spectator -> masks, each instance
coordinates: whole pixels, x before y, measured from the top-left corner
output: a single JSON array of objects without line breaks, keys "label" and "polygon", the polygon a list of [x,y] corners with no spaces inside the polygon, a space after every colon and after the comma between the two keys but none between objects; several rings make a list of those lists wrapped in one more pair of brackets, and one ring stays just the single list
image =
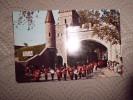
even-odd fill
[{"label": "spectator", "polygon": [[122,71],[123,65],[123,63],[121,62],[118,67],[118,74],[121,75],[122,75],[123,69]]},{"label": "spectator", "polygon": [[116,72],[117,74],[118,70],[119,63],[115,63],[114,66],[114,72]]}]

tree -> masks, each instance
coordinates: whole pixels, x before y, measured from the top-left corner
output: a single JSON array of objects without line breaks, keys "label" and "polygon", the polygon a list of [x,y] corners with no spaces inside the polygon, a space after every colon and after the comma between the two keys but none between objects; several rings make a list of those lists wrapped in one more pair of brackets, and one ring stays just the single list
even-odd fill
[{"label": "tree", "polygon": [[15,27],[17,28],[21,25],[26,25],[24,24],[28,23],[28,30],[33,29],[33,27],[36,25],[34,23],[36,22],[33,20],[33,16],[35,13],[37,18],[38,18],[38,14],[36,14],[39,13],[39,11],[37,11],[37,13],[33,12],[35,11],[20,11],[19,13],[19,17],[17,21],[15,22],[14,23]]},{"label": "tree", "polygon": [[109,23],[115,26],[118,31],[120,32],[120,14],[119,10],[101,10],[103,13],[101,17],[101,21],[108,23]]},{"label": "tree", "polygon": [[100,38],[102,39],[104,38],[108,41],[112,42],[112,44],[116,44],[121,42],[120,37],[120,15],[119,10],[89,10],[91,11],[87,10],[83,10],[78,12],[79,15],[80,25],[84,24],[84,28],[88,28],[88,26],[89,28],[88,23],[92,23],[92,24],[94,31],[92,35],[94,35],[92,36],[96,35]]},{"label": "tree", "polygon": [[118,10],[101,10],[103,13],[101,17],[101,21],[105,22],[115,27],[114,28],[112,31],[113,31],[112,34],[108,35],[113,38],[114,38],[115,41],[113,42],[114,44],[119,43],[121,44],[120,31],[120,11]]},{"label": "tree", "polygon": [[81,27],[84,23],[84,28],[89,28],[89,23],[93,24],[92,25],[100,23],[99,22],[100,15],[99,11],[95,10],[80,10],[79,12],[78,10],[79,18],[80,25]]},{"label": "tree", "polygon": [[112,44],[118,44],[120,42],[119,37],[119,33],[113,25],[111,25],[107,24],[102,26],[97,26],[97,25],[93,27],[94,31],[92,35],[94,35],[92,36],[96,35],[101,39],[106,39],[108,41],[112,42]]}]

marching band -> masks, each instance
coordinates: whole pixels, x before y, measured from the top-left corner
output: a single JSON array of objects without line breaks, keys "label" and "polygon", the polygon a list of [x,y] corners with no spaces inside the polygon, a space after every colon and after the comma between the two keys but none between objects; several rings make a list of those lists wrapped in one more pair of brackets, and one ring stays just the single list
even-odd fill
[{"label": "marching band", "polygon": [[[42,76],[40,75],[43,74],[44,74],[45,81],[47,82],[48,80],[52,80],[52,81],[56,79],[59,80],[57,81],[66,80],[64,81],[69,80],[75,80],[73,79],[77,80],[82,78],[86,78],[89,74],[93,73],[93,71],[96,71],[98,66],[98,63],[94,62],[91,63],[86,65],[75,66],[77,67],[73,66],[66,66],[68,67],[64,66],[58,67],[53,68],[47,67],[43,65],[39,68],[33,68],[33,66],[31,67],[26,67],[25,70],[25,74],[30,74],[34,76],[33,80],[35,81],[39,81]],[[114,71],[115,72],[116,72],[121,75],[122,73],[122,64],[117,63],[115,62],[107,61],[107,68]],[[56,78],[55,77],[56,74]],[[51,75],[48,75],[49,74]]]}]

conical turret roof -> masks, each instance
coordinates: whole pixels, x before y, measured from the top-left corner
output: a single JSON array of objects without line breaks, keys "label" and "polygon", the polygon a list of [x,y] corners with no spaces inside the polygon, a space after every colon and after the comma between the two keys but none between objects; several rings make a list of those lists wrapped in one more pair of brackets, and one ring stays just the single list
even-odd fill
[{"label": "conical turret roof", "polygon": [[48,10],[47,13],[45,21],[45,23],[55,23],[55,21],[53,15],[52,10]]}]

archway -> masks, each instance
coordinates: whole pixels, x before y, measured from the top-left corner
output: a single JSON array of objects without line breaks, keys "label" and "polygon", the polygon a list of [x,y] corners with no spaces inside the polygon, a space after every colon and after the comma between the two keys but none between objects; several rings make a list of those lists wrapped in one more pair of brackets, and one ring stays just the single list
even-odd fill
[{"label": "archway", "polygon": [[108,59],[108,48],[102,44],[96,41],[88,39],[84,40],[81,40],[80,44],[80,48],[77,52],[73,53],[74,54],[68,52],[67,57],[67,61],[68,65],[73,66],[74,64],[74,66],[87,64],[96,61],[94,62],[103,61],[106,63],[106,62]]}]

